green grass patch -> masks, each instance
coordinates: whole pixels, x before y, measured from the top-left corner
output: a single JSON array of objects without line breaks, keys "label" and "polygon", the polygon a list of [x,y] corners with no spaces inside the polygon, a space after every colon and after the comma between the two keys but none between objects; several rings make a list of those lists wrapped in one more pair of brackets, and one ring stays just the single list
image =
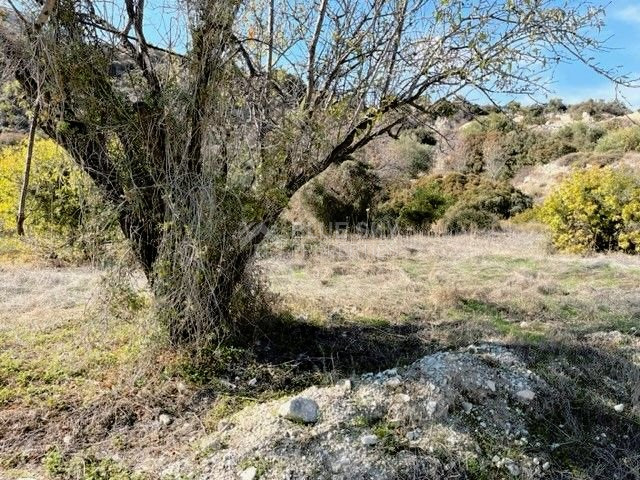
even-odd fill
[{"label": "green grass patch", "polygon": [[140,473],[136,473],[112,459],[99,459],[93,456],[85,456],[65,457],[57,448],[49,451],[43,460],[43,465],[48,474],[55,479],[70,480],[151,480],[151,477]]},{"label": "green grass patch", "polygon": [[545,337],[543,333],[520,326],[519,321],[509,321],[501,309],[497,305],[475,299],[463,299],[460,303],[459,310],[467,317],[472,317],[468,320],[477,320],[478,318],[486,320],[496,332],[504,336],[508,336],[523,341],[536,343],[542,341]]}]

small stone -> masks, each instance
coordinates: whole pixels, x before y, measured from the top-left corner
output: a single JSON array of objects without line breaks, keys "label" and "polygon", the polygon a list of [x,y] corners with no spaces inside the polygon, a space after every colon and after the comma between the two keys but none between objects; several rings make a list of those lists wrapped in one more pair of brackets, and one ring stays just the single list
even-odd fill
[{"label": "small stone", "polygon": [[528,402],[534,399],[535,398],[535,394],[533,391],[526,389],[517,392],[516,395],[518,399],[523,401]]},{"label": "small stone", "polygon": [[350,462],[347,458],[342,457],[338,459],[331,465],[332,473],[336,474],[340,472],[344,469],[349,466]]},{"label": "small stone", "polygon": [[389,387],[390,388],[395,388],[399,387],[402,383],[402,379],[398,376],[396,376],[391,378],[385,382],[385,386]]},{"label": "small stone", "polygon": [[520,469],[518,465],[514,462],[509,460],[505,462],[504,467],[506,468],[510,475],[514,476],[518,476],[520,473]]},{"label": "small stone", "polygon": [[63,437],[63,442],[65,445],[69,445],[72,443],[73,437],[69,434],[68,434]]},{"label": "small stone", "polygon": [[624,411],[624,404],[618,404],[614,406],[614,410],[619,413]]},{"label": "small stone", "polygon": [[539,465],[540,463],[540,461],[538,457],[534,457],[533,460],[532,459],[534,465]]},{"label": "small stone", "polygon": [[253,466],[251,466],[241,472],[240,477],[241,480],[253,480],[256,478],[257,474],[257,468]]},{"label": "small stone", "polygon": [[237,388],[236,385],[226,380],[222,379],[220,379],[219,382],[222,386],[231,390],[233,390]]},{"label": "small stone", "polygon": [[550,468],[550,462],[546,462],[542,465],[542,469],[545,471],[549,470]]},{"label": "small stone", "polygon": [[257,378],[254,377],[247,382],[248,386],[255,386],[257,383]]},{"label": "small stone", "polygon": [[173,419],[171,416],[165,413],[159,415],[158,420],[160,423],[161,424],[166,426],[172,423]]},{"label": "small stone", "polygon": [[408,395],[403,393],[397,395],[398,400],[404,403],[406,403],[410,401],[411,399],[412,398]]},{"label": "small stone", "polygon": [[496,384],[495,382],[491,380],[487,380],[485,383],[486,387],[493,392],[497,391],[496,390]]},{"label": "small stone", "polygon": [[361,443],[366,446],[373,446],[379,443],[379,439],[376,435],[370,434],[365,434],[367,435],[363,435],[360,439]]},{"label": "small stone", "polygon": [[352,382],[350,379],[345,379],[342,383],[342,387],[344,391],[351,391],[353,387]]},{"label": "small stone", "polygon": [[292,421],[306,423],[315,423],[318,419],[318,405],[314,400],[304,397],[296,397],[291,399],[280,406],[278,413],[281,417]]},{"label": "small stone", "polygon": [[409,441],[415,441],[419,440],[421,436],[419,431],[415,430],[408,432],[407,433],[405,436]]},{"label": "small stone", "polygon": [[500,457],[498,455],[494,455],[492,459],[492,461],[494,464],[499,462],[500,461]]},{"label": "small stone", "polygon": [[433,416],[436,411],[438,405],[436,401],[435,401],[432,400],[427,402],[426,409],[427,413],[429,416]]},{"label": "small stone", "polygon": [[462,402],[462,407],[465,413],[469,414],[472,410],[474,405],[468,402]]}]

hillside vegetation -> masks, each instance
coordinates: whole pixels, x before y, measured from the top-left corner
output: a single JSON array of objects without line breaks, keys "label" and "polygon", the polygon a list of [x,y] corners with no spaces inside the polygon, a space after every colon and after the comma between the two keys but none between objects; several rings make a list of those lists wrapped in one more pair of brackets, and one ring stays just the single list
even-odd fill
[{"label": "hillside vegetation", "polygon": [[[432,125],[415,125],[397,138],[381,138],[339,166],[332,167],[297,193],[258,252],[256,267],[261,276],[251,280],[249,293],[235,298],[249,311],[233,341],[197,352],[173,346],[158,316],[148,283],[117,228],[117,213],[102,202],[93,185],[51,139],[37,139],[24,239],[15,236],[15,212],[25,152],[24,139],[11,137],[0,151],[0,478],[61,480],[306,479],[630,479],[640,478],[640,145],[636,117],[617,102],[591,101],[569,107],[556,100],[540,106],[508,105],[501,110],[450,104]],[[316,403],[316,418],[308,423],[281,413],[297,398]],[[9,110],[13,133],[20,134],[18,110]]]}]

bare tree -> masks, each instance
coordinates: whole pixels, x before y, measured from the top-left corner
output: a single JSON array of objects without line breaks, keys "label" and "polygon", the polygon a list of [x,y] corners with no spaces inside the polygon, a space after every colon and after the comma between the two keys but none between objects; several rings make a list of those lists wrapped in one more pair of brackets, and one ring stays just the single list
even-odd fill
[{"label": "bare tree", "polygon": [[[227,334],[233,326],[234,297],[256,249],[293,194],[308,181],[381,135],[397,135],[409,119],[431,115],[440,102],[479,91],[492,101],[500,94],[533,94],[541,90],[554,65],[567,59],[589,63],[593,51],[605,48],[597,37],[604,9],[589,2],[553,0],[331,0],[271,0],[251,2],[236,0],[166,1],[161,13],[141,0],[125,0],[124,5],[102,0],[59,0],[47,3],[48,21],[41,18],[39,4],[24,0],[13,4],[15,21],[4,21],[1,28],[2,60],[33,99],[40,89],[42,106],[41,129],[62,144],[102,190],[106,200],[119,209],[120,224],[154,287],[161,313],[175,342]],[[614,81],[624,81],[596,64],[589,65]],[[33,55],[33,42],[37,42],[43,54]]]}]

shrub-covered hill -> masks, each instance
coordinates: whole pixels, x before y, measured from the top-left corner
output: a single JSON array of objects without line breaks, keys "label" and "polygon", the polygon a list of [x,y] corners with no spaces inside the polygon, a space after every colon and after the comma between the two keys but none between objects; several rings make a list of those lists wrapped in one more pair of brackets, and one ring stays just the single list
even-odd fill
[{"label": "shrub-covered hill", "polygon": [[[501,109],[478,108],[469,114],[468,106],[452,109],[429,125],[416,125],[396,138],[381,138],[344,166],[331,169],[313,182],[293,199],[284,219],[305,230],[326,231],[341,229],[379,233],[415,231],[456,233],[461,231],[495,229],[501,221],[543,200],[547,193],[573,172],[590,166],[603,166],[639,168],[637,155],[640,148],[640,114],[632,113],[618,102],[590,101],[568,106],[556,99],[545,105],[528,107],[512,103]],[[447,191],[447,183],[458,183],[456,192]]]}]

